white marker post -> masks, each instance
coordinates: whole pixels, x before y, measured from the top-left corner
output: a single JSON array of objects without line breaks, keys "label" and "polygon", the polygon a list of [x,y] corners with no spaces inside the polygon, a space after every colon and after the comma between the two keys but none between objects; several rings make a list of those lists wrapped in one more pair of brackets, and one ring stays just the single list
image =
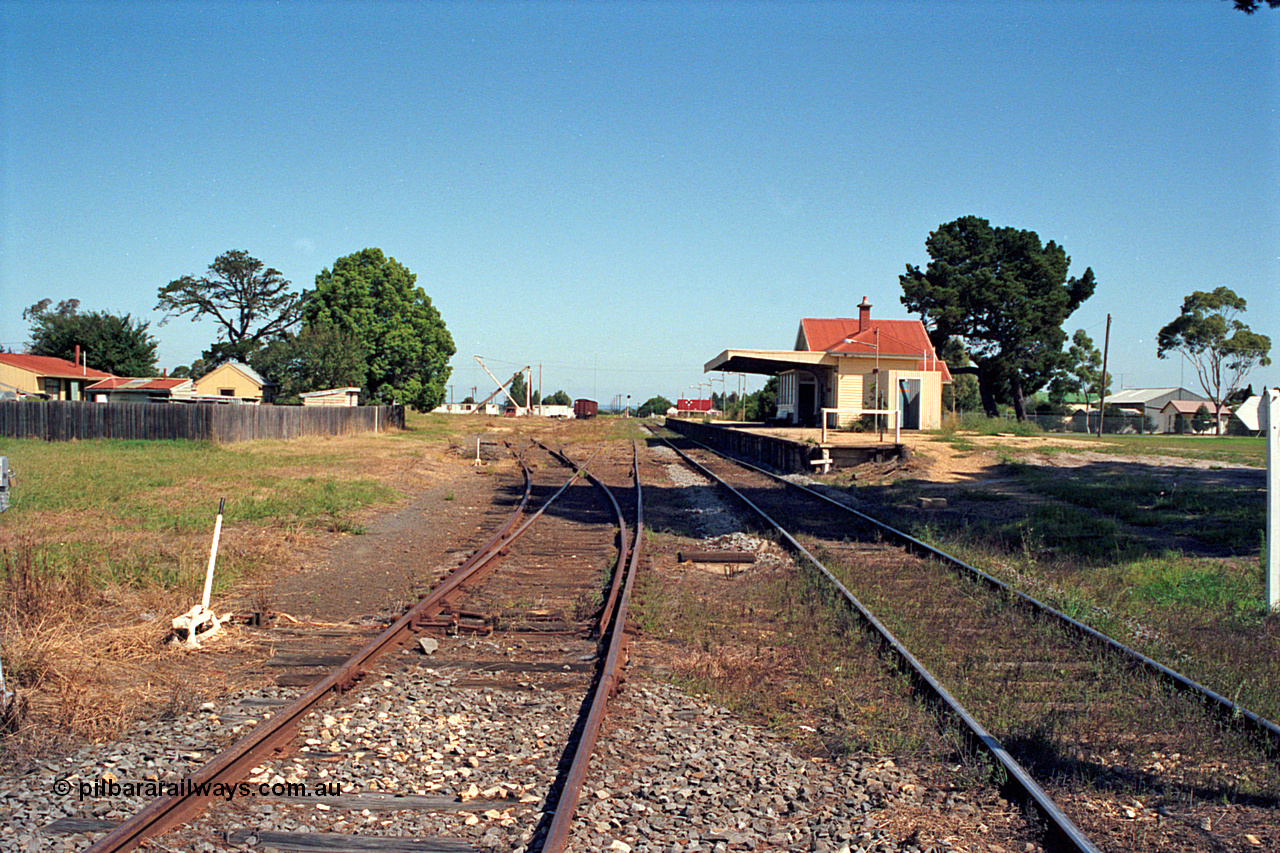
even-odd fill
[{"label": "white marker post", "polygon": [[1273,611],[1280,610],[1280,451],[1280,388],[1266,389],[1259,411],[1261,425],[1267,444],[1266,582],[1268,608]]},{"label": "white marker post", "polygon": [[210,602],[212,584],[225,504],[225,498],[220,498],[219,508],[216,518],[210,555],[203,590],[201,605],[202,610],[208,610]]},{"label": "white marker post", "polygon": [[175,636],[188,648],[194,649],[199,647],[201,639],[211,637],[220,630],[222,622],[209,607],[211,595],[213,577],[222,524],[225,498],[221,498],[219,503],[207,571],[203,589],[201,603],[193,606],[187,613],[175,618],[172,623]]}]

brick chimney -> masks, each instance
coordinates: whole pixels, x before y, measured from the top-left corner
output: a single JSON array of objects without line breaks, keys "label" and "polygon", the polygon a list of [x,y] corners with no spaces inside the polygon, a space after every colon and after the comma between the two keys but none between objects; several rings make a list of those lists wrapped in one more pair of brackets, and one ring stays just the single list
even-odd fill
[{"label": "brick chimney", "polygon": [[865,296],[859,305],[858,328],[859,333],[871,328],[871,305]]}]

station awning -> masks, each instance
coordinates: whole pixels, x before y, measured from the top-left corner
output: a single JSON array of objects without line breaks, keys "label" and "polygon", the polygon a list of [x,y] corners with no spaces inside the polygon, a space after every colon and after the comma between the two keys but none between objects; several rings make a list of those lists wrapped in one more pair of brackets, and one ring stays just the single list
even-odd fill
[{"label": "station awning", "polygon": [[810,370],[823,363],[828,354],[821,352],[797,350],[789,351],[743,350],[726,350],[705,364],[703,373],[714,371],[767,375],[772,376],[791,369]]}]

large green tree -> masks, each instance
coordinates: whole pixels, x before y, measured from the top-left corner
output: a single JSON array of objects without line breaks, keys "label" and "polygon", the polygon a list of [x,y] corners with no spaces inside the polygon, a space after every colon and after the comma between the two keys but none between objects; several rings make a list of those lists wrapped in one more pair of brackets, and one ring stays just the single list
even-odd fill
[{"label": "large green tree", "polygon": [[1026,397],[1044,385],[1063,361],[1064,320],[1095,291],[1094,273],[1088,268],[1080,278],[1067,278],[1070,259],[1063,248],[1051,241],[1043,246],[1036,232],[1006,227],[994,227],[985,219],[968,215],[940,226],[925,241],[930,260],[926,270],[909,264],[900,279],[905,307],[921,315],[935,347],[940,349],[953,335],[963,339],[979,383],[983,407],[989,416],[997,415],[997,391],[1005,386],[1018,420],[1026,420]]},{"label": "large green tree", "polygon": [[641,405],[636,412],[636,416],[642,418],[649,417],[656,414],[663,415],[674,405],[671,401],[660,395],[658,395],[650,398]]},{"label": "large green tree", "polygon": [[302,393],[331,388],[361,386],[365,379],[366,353],[363,343],[356,334],[325,325],[304,326],[297,334],[290,333],[272,340],[250,356],[250,365],[261,374],[278,385],[277,399],[287,403]]},{"label": "large green tree", "polygon": [[546,405],[556,405],[567,406],[572,405],[573,401],[566,391],[560,389],[542,401]]},{"label": "large green tree", "polygon": [[747,420],[763,422],[776,418],[776,406],[779,387],[779,376],[771,376],[760,390],[746,395],[744,400]]},{"label": "large green tree", "polygon": [[306,326],[330,326],[355,336],[362,344],[367,354],[363,383],[368,401],[376,403],[401,403],[426,412],[443,402],[450,369],[447,362],[457,350],[444,322],[424,290],[416,285],[416,276],[393,258],[387,258],[379,248],[369,248],[338,259],[331,269],[325,268],[316,278],[316,289],[309,294],[302,311]]},{"label": "large green tree", "polygon": [[[1185,298],[1179,316],[1161,329],[1157,337],[1157,356],[1162,359],[1178,352],[1193,366],[1202,389],[1218,409],[1219,404],[1236,390],[1247,373],[1255,367],[1269,365],[1270,338],[1254,332],[1238,317],[1246,310],[1247,301],[1223,285],[1210,292],[1195,291]],[[1221,432],[1221,420],[1216,418],[1217,432]]]},{"label": "large green tree", "polygon": [[1110,373],[1103,379],[1102,368],[1103,355],[1085,330],[1081,329],[1075,332],[1064,364],[1054,376],[1050,385],[1050,400],[1060,404],[1068,395],[1084,395],[1086,407],[1091,407],[1096,391],[1101,409],[1101,401],[1110,391]]},{"label": "large green tree", "polygon": [[300,319],[304,295],[291,290],[292,285],[281,273],[241,250],[231,250],[220,255],[210,264],[207,275],[202,277],[184,276],[159,289],[157,309],[167,311],[161,326],[173,317],[190,314],[193,321],[207,317],[213,319],[219,328],[218,338],[202,356],[214,366],[232,360],[247,362],[250,355],[269,340],[293,329]]},{"label": "large green tree", "polygon": [[982,407],[976,374],[962,371],[972,365],[961,339],[953,337],[945,343],[939,354],[953,375],[953,383],[943,387],[943,408],[961,414],[979,411]]},{"label": "large green tree", "polygon": [[32,354],[74,360],[78,345],[85,365],[117,376],[146,377],[155,375],[157,342],[148,332],[149,323],[132,319],[129,314],[116,315],[105,312],[79,312],[79,300],[65,300],[52,307],[52,300],[44,299],[24,311],[23,318],[31,322],[30,350]]}]

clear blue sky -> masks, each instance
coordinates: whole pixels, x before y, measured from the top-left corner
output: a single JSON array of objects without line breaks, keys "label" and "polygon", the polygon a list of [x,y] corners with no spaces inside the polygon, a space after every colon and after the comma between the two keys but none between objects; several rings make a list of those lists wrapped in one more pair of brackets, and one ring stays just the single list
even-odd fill
[{"label": "clear blue sky", "polygon": [[43,297],[151,320],[164,368],[191,362],[216,336],[214,325],[178,318],[161,327],[155,291],[184,274],[201,275],[220,252],[242,248],[305,288],[338,257],[375,245],[408,266],[442,314],[458,346],[451,383],[457,398],[491,385],[471,356],[479,353],[497,374],[540,363],[544,390],[598,398],[692,395],[706,361],[725,348],[791,348],[800,317],[850,316],[865,295],[879,317],[905,318],[898,277],[908,263],[925,265],[924,239],[940,224],[970,213],[1060,242],[1072,257],[1072,275],[1094,268],[1098,291],[1065,325],[1087,329],[1101,347],[1107,313],[1113,316],[1110,370],[1123,387],[1195,384],[1177,360],[1157,361],[1154,338],[1192,290],[1229,286],[1248,299],[1247,323],[1275,341],[1277,366],[1253,374],[1254,385],[1280,383],[1280,11],[1243,15],[1222,0],[863,2],[358,3],[285,2],[0,2],[0,345],[21,347],[29,332],[20,312]]}]

